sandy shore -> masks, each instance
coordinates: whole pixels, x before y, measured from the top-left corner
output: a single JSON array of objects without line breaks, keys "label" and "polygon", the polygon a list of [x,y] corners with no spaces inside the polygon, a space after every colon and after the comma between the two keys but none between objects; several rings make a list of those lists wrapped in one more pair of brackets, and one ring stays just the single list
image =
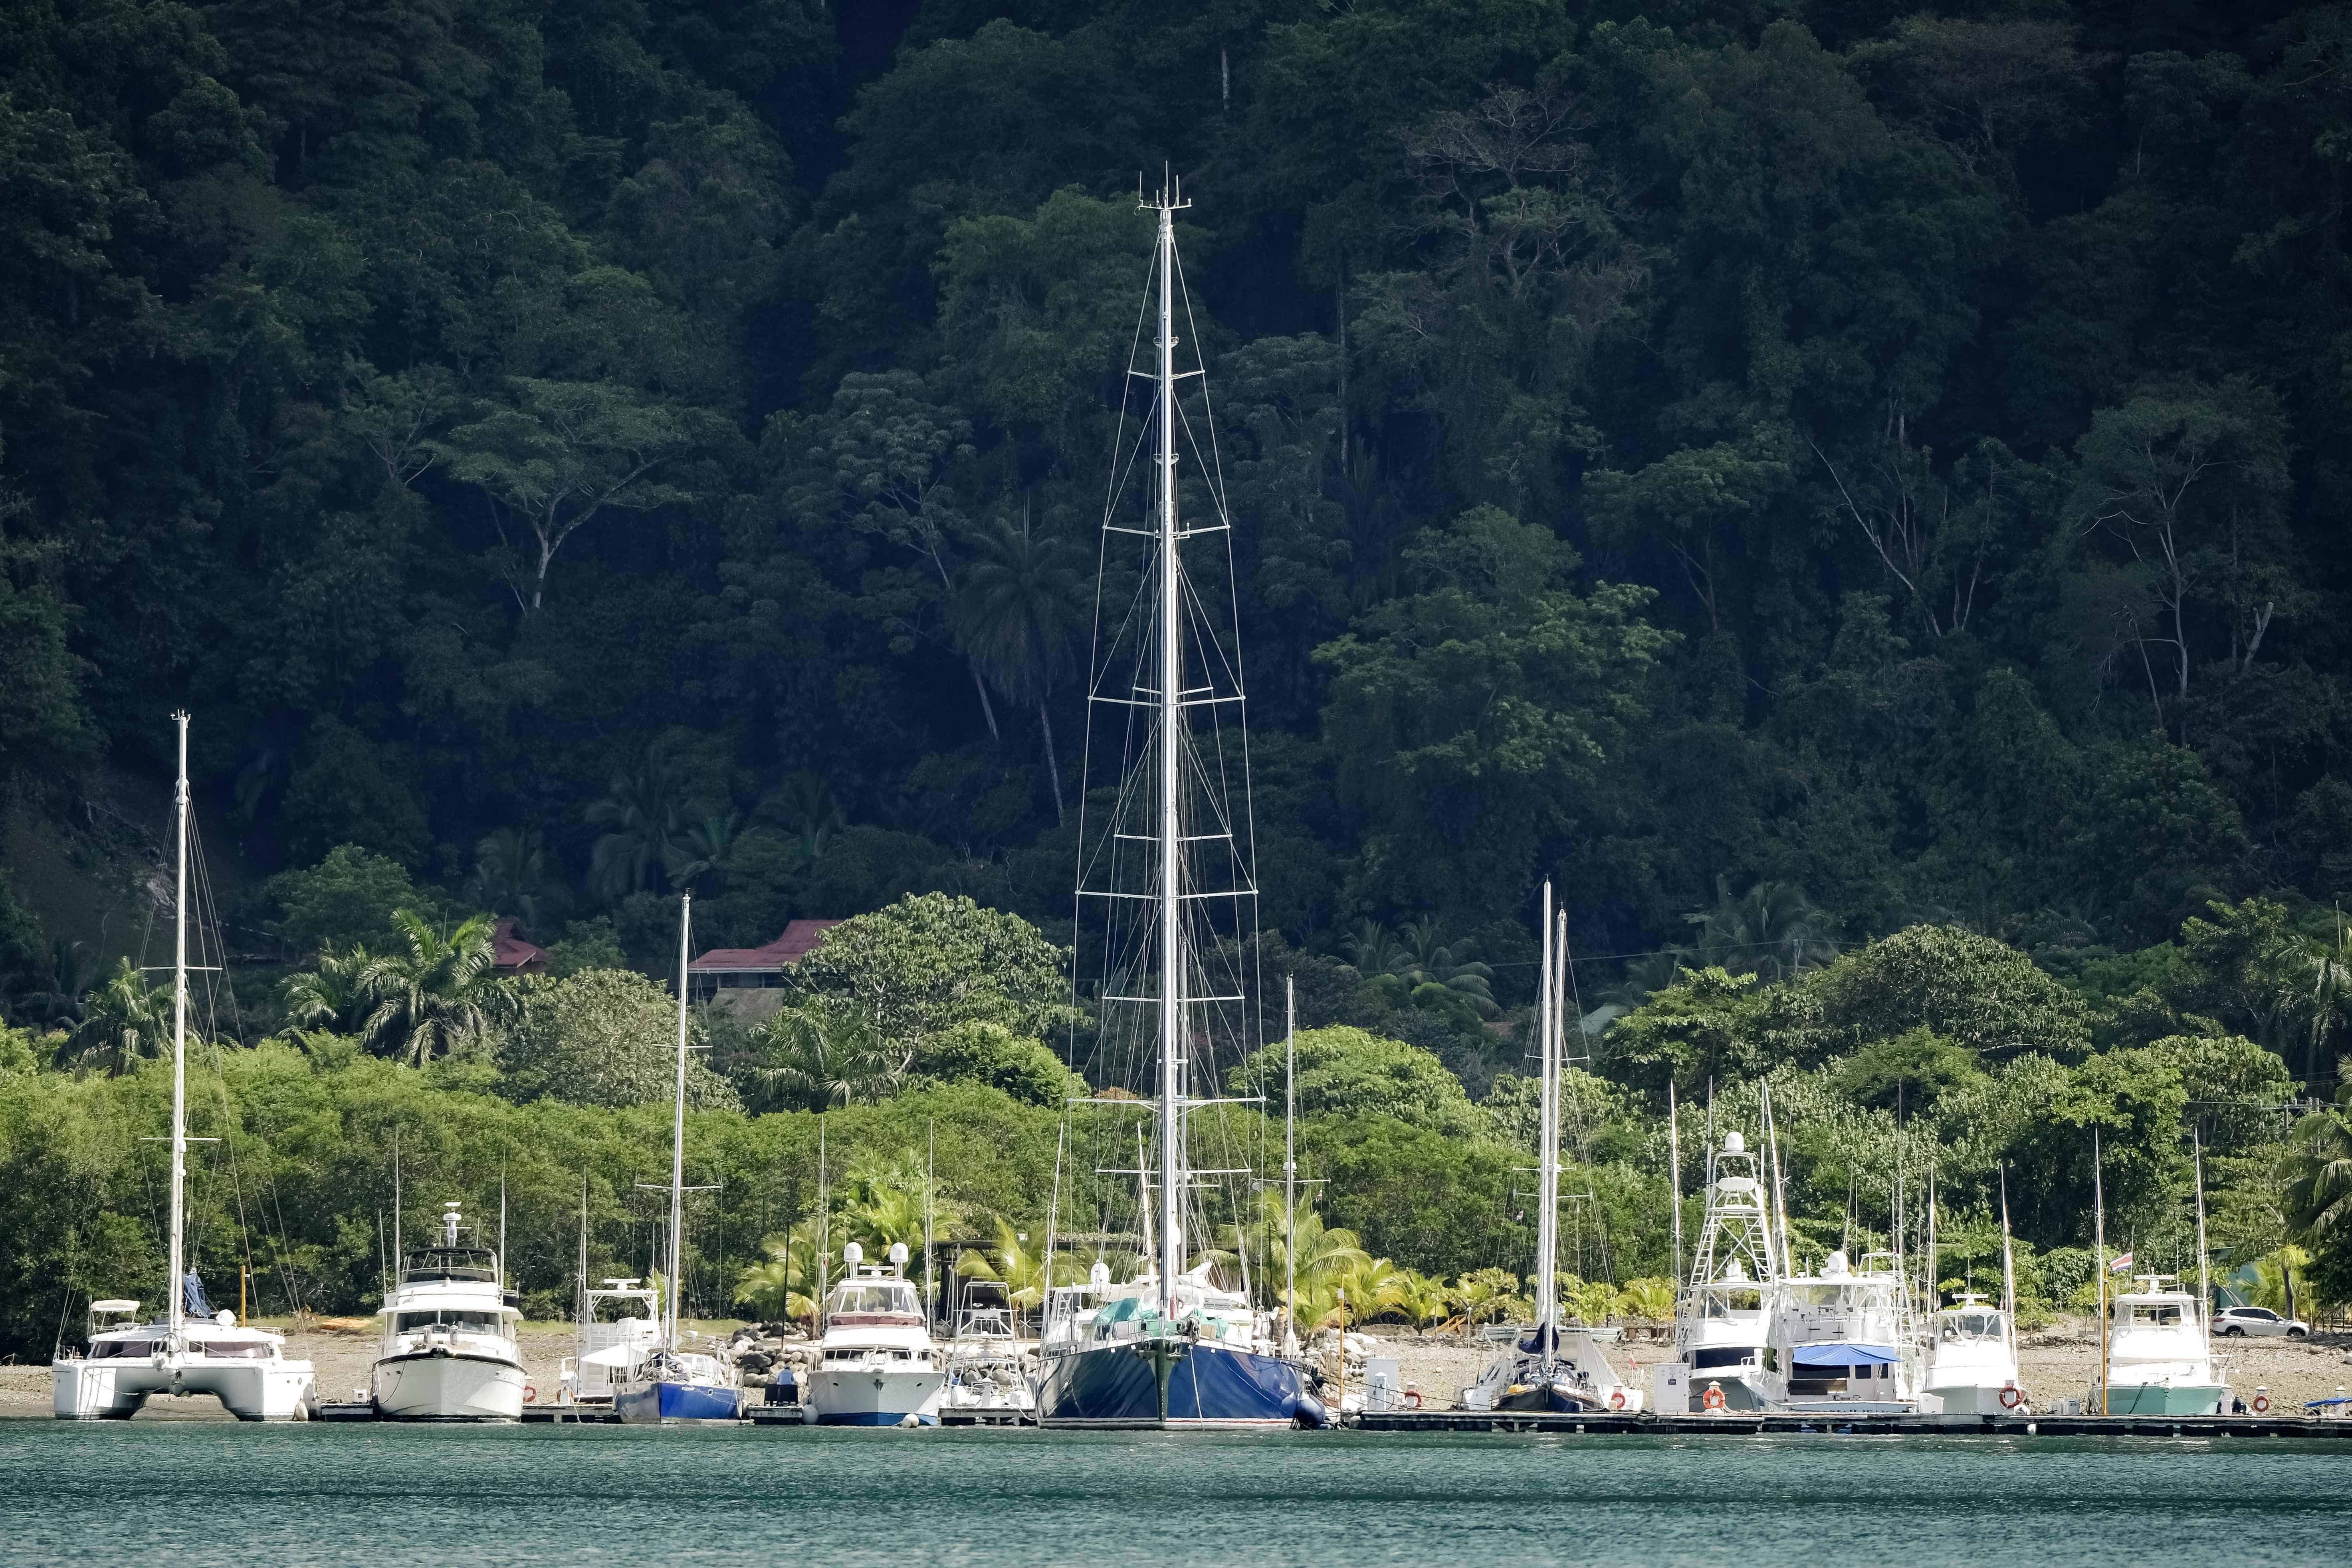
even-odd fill
[{"label": "sandy shore", "polygon": [[[2219,1342],[2227,1382],[2250,1403],[2258,1386],[2266,1389],[2276,1412],[2296,1412],[2304,1402],[2352,1390],[2352,1335],[2322,1333],[2310,1341],[2234,1340]],[[1421,1393],[1425,1409],[1451,1408],[1461,1388],[1474,1380],[1488,1352],[1474,1341],[1388,1333],[1373,1329],[1374,1354],[1396,1358],[1402,1381]],[[2022,1385],[2036,1404],[2085,1395],[2098,1358],[2090,1319],[2064,1320],[2027,1336],[2021,1345]],[[352,1328],[268,1324],[289,1333],[288,1354],[313,1361],[320,1398],[339,1401],[363,1393],[376,1349],[373,1324]],[[575,1333],[570,1324],[525,1324],[519,1337],[526,1366],[542,1402],[553,1401],[561,1359],[573,1352]],[[49,1371],[45,1365],[0,1367],[0,1418],[50,1415]],[[1614,1359],[1632,1382],[1647,1383],[1647,1368],[1671,1357],[1671,1342],[1635,1336],[1614,1351]],[[229,1419],[211,1399],[153,1400],[140,1419]],[[735,1324],[713,1322],[690,1325],[707,1333],[727,1334]]]}]

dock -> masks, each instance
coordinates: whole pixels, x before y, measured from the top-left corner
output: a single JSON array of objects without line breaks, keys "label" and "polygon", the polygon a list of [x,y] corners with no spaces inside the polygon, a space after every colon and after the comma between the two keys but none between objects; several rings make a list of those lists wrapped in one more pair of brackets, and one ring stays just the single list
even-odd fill
[{"label": "dock", "polygon": [[2028,1415],[1965,1418],[1912,1415],[1835,1415],[1738,1412],[1714,1415],[1588,1415],[1542,1413],[1404,1410],[1352,1414],[1342,1424],[1361,1431],[1502,1433],[1601,1436],[1698,1436],[1816,1435],[1916,1436],[2011,1436],[2317,1437],[2352,1440],[2352,1421],[2282,1415],[2159,1417]]}]

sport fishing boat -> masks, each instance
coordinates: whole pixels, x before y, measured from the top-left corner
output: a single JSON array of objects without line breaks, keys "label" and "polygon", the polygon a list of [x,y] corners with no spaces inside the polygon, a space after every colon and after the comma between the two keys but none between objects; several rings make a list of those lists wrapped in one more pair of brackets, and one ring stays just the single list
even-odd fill
[{"label": "sport fishing boat", "polygon": [[[1118,783],[1109,808],[1081,818],[1076,924],[1079,951],[1100,960],[1098,1059],[1109,1070],[1148,1073],[1155,1139],[1140,1164],[1146,1215],[1157,1206],[1155,1268],[1103,1300],[1079,1335],[1043,1344],[1037,1411],[1042,1425],[1094,1427],[1284,1426],[1325,1422],[1324,1406],[1307,1393],[1303,1366],[1266,1349],[1250,1300],[1187,1268],[1186,1237],[1202,1185],[1227,1173],[1195,1170],[1187,1146],[1190,1112],[1214,1102],[1219,1044],[1241,1057],[1258,1041],[1253,969],[1240,955],[1255,951],[1256,888],[1242,720],[1244,696],[1227,562],[1232,526],[1213,447],[1192,441],[1204,516],[1179,519],[1178,383],[1204,377],[1204,367],[1176,370],[1179,273],[1172,217],[1185,204],[1172,178],[1145,205],[1158,218],[1153,273],[1156,365],[1149,374],[1130,366],[1124,384],[1152,386],[1150,481],[1143,521],[1129,495],[1125,405],[1104,521],[1103,616],[1090,676],[1086,773],[1094,778],[1098,745]],[[1197,579],[1188,569],[1184,544],[1207,535],[1214,564]],[[1111,551],[1124,536],[1146,541],[1136,575]]]},{"label": "sport fishing boat", "polygon": [[946,1378],[940,1410],[983,1418],[1023,1418],[1034,1413],[1035,1403],[1032,1357],[1018,1337],[1016,1318],[1003,1284],[993,1281],[974,1281],[967,1285],[952,1334],[940,1358]]},{"label": "sport fishing boat", "polygon": [[1971,1416],[2015,1414],[2024,1409],[2011,1313],[1975,1293],[1962,1293],[1954,1304],[1940,1309],[1932,1316],[1927,1338],[1927,1365],[1921,1405],[1927,1413]]},{"label": "sport fishing boat", "polygon": [[1706,1209],[1689,1279],[1677,1300],[1675,1324],[1676,1357],[1685,1375],[1690,1410],[1756,1410],[1767,1407],[1764,1354],[1770,1324],[1769,1295],[1777,1288],[1779,1269],[1759,1156],[1748,1148],[1743,1133],[1727,1131],[1720,1148],[1709,1151]]},{"label": "sport fishing boat", "polygon": [[1768,1407],[1801,1413],[1818,1410],[1844,1415],[1901,1415],[1916,1413],[1919,1365],[1905,1309],[1903,1279],[1892,1253],[1871,1253],[1855,1270],[1843,1250],[1832,1250],[1817,1275],[1783,1275],[1771,1296],[1772,1305],[1759,1388]]},{"label": "sport fishing boat", "polygon": [[1561,1325],[1557,1279],[1559,1188],[1560,1171],[1559,1128],[1567,952],[1565,915],[1553,913],[1553,889],[1548,880],[1542,890],[1541,992],[1538,1002],[1540,1074],[1538,1166],[1538,1217],[1535,1263],[1535,1324],[1525,1328],[1507,1325],[1486,1331],[1505,1347],[1484,1366],[1476,1382],[1461,1391],[1460,1403],[1470,1409],[1566,1413],[1639,1412],[1643,1392],[1619,1376],[1601,1347],[1601,1340],[1622,1338],[1622,1332],[1599,1326]]},{"label": "sport fishing boat", "polygon": [[522,1315],[504,1291],[501,1260],[494,1250],[463,1245],[459,1205],[446,1204],[439,1243],[404,1258],[396,1285],[378,1315],[383,1320],[383,1349],[372,1370],[370,1394],[378,1418],[389,1420],[509,1422],[520,1419],[526,1378],[516,1341],[516,1325]]},{"label": "sport fishing boat", "polygon": [[166,1310],[158,1320],[140,1324],[137,1300],[112,1298],[91,1302],[87,1346],[81,1352],[65,1352],[53,1358],[53,1412],[58,1419],[126,1419],[156,1396],[211,1395],[241,1421],[307,1419],[314,1386],[311,1363],[285,1357],[283,1335],[237,1322],[235,1312],[209,1310],[201,1279],[185,1260],[187,1146],[186,1089],[186,1019],[188,1001],[188,882],[192,798],[187,771],[188,714],[173,715],[178,731],[178,769],[174,795],[177,853]]},{"label": "sport fishing boat", "polygon": [[710,1350],[689,1350],[678,1330],[677,1307],[683,1286],[683,1128],[688,1033],[688,1005],[691,893],[681,900],[669,1247],[665,1319],[660,1335],[634,1363],[613,1376],[614,1411],[625,1424],[656,1424],[691,1421],[734,1421],[741,1418],[743,1396],[740,1372],[726,1348],[713,1341]]},{"label": "sport fishing boat", "polygon": [[2167,1286],[2172,1276],[2136,1275],[2138,1289],[2117,1294],[2107,1302],[2109,1331],[2101,1383],[2093,1385],[2091,1409],[2101,1415],[2163,1416],[2221,1414],[2231,1394],[2216,1367],[2201,1303],[2189,1292]]},{"label": "sport fishing boat", "polygon": [[823,1337],[810,1370],[804,1398],[805,1418],[814,1424],[863,1426],[937,1425],[947,1375],[930,1338],[916,1288],[904,1275],[908,1250],[903,1242],[892,1245],[884,1266],[866,1265],[861,1244],[850,1241],[843,1249],[845,1277],[826,1297]]},{"label": "sport fishing boat", "polygon": [[[561,1373],[569,1403],[611,1407],[618,1384],[635,1374],[641,1363],[662,1342],[660,1295],[635,1278],[606,1278],[602,1288],[584,1291],[575,1355],[565,1360]],[[618,1314],[607,1320],[608,1310]]]}]

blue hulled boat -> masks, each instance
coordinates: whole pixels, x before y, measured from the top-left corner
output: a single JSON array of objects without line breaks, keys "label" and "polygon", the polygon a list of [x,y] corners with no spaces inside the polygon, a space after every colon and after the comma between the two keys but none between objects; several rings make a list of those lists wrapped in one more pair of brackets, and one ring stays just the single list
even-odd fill
[{"label": "blue hulled boat", "polygon": [[1075,1426],[1319,1426],[1328,1424],[1325,1407],[1307,1391],[1299,1364],[1257,1348],[1258,1318],[1244,1298],[1215,1288],[1203,1268],[1178,1280],[1174,1318],[1160,1310],[1157,1277],[1146,1276],[1089,1315],[1045,1358],[1038,1407],[1043,1424]]}]

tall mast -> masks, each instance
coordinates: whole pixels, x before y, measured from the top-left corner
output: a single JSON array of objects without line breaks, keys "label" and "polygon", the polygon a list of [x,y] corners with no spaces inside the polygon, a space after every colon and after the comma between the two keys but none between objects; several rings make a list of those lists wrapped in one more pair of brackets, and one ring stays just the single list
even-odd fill
[{"label": "tall mast", "polygon": [[682,894],[677,1005],[677,1030],[669,1247],[670,1274],[667,1317],[667,1345],[673,1351],[677,1348],[677,1300],[682,1289],[683,1120],[688,1041],[688,990],[691,893]]},{"label": "tall mast", "polygon": [[2095,1125],[2093,1129],[2094,1140],[2095,1214],[2095,1266],[2097,1278],[2098,1310],[2101,1354],[2100,1368],[2100,1415],[2109,1414],[2108,1365],[2111,1337],[2106,1301],[2105,1283],[2107,1272],[2104,1230],[2103,1175],[2098,1132]]},{"label": "tall mast", "polygon": [[1286,1043],[1284,1189],[1286,1225],[1286,1274],[1284,1355],[1296,1357],[1298,1351],[1295,1321],[1297,1308],[1296,1248],[1295,1067],[1295,1036],[1296,1026],[1295,976],[1286,976]]},{"label": "tall mast", "polygon": [[1684,1248],[1683,1218],[1680,1206],[1678,1118],[1674,1084],[1670,1074],[1668,1086],[1669,1117],[1670,1187],[1672,1206],[1673,1272],[1678,1289],[1684,1281]]},{"label": "tall mast", "polygon": [[2210,1303],[2210,1270],[2201,1169],[2201,1137],[2192,1124],[2192,1139],[2200,1268],[2199,1323],[2201,1334],[2206,1331]]},{"label": "tall mast", "polygon": [[1547,1366],[1551,1361],[1557,1315],[1556,1258],[1558,1247],[1558,1033],[1559,997],[1555,971],[1559,955],[1554,944],[1553,889],[1548,879],[1542,893],[1541,987],[1538,1013],[1540,1063],[1538,1176],[1538,1223],[1536,1253],[1537,1338],[1538,1352]]},{"label": "tall mast", "polygon": [[1159,1110],[1161,1174],[1159,1234],[1160,1309],[1165,1321],[1176,1317],[1176,1282],[1182,1267],[1181,1198],[1186,1186],[1183,1110],[1185,1032],[1184,958],[1181,944],[1180,859],[1183,840],[1180,797],[1182,730],[1180,569],[1175,470],[1173,285],[1174,248],[1172,215],[1178,205],[1171,177],[1159,195],[1158,207],[1159,615],[1159,857],[1160,1091]]},{"label": "tall mast", "polygon": [[2000,1192],[2002,1238],[2004,1339],[2010,1349],[2013,1363],[2015,1346],[2015,1273],[2009,1210],[2006,1194],[2006,1172],[2004,1164],[2000,1173]]},{"label": "tall mast", "polygon": [[184,1200],[186,1139],[185,1120],[185,1026],[187,994],[187,925],[186,921],[190,795],[187,763],[189,713],[175,711],[178,763],[174,796],[177,867],[175,890],[175,942],[173,1003],[173,1059],[169,1258],[169,1342],[173,1350],[181,1347],[185,1318]]}]

